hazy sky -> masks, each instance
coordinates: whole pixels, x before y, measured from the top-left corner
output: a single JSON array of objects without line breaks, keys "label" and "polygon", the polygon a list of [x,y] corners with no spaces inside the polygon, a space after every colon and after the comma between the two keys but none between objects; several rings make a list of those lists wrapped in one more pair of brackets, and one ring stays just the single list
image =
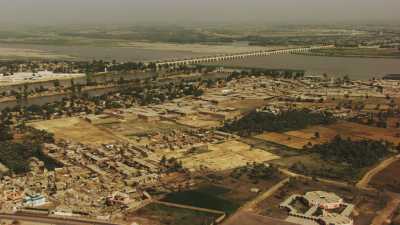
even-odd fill
[{"label": "hazy sky", "polygon": [[245,21],[280,22],[288,23],[317,22],[321,23],[347,21],[380,21],[385,20],[400,21],[400,0],[0,0],[0,24],[21,24],[84,23],[127,23],[160,21],[169,22],[182,22]]}]

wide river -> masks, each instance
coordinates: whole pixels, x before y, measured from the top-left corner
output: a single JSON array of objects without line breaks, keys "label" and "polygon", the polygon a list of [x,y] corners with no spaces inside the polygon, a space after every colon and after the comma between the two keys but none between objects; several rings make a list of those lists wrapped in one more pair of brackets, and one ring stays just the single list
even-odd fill
[{"label": "wide river", "polygon": [[[336,57],[306,56],[300,55],[273,55],[275,56],[257,57],[252,57],[240,60],[222,62],[218,64],[226,66],[236,66],[255,67],[271,69],[299,69],[306,70],[307,74],[316,75],[321,75],[325,73],[331,76],[343,76],[348,75],[354,79],[369,79],[373,77],[380,77],[392,73],[400,73],[400,59],[368,58]],[[183,47],[178,50],[168,50],[146,49],[138,47],[105,47],[83,46],[58,46],[36,45],[10,45],[0,44],[0,48],[4,47],[20,49],[32,49],[47,52],[52,54],[67,55],[83,60],[103,59],[108,60],[115,59],[119,61],[144,61],[164,59],[194,57],[205,56],[210,54],[195,52],[188,50]]]},{"label": "wide river", "polygon": [[400,59],[376,58],[364,58],[342,57],[303,56],[302,55],[273,55],[275,56],[257,57],[253,57],[240,60],[228,61],[219,64],[226,66],[239,66],[263,68],[274,69],[299,69],[306,70],[306,73],[310,75],[321,75],[325,73],[330,76],[341,77],[347,75],[353,79],[359,79],[364,80],[376,77],[381,77],[387,74],[391,74],[395,73],[400,74]]}]

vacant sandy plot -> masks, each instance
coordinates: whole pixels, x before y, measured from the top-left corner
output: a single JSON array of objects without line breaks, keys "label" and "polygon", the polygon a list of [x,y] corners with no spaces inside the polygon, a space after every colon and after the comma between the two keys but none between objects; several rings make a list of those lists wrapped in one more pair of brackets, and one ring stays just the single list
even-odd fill
[{"label": "vacant sandy plot", "polygon": [[144,134],[148,134],[156,132],[162,132],[171,130],[176,129],[182,128],[184,127],[170,121],[146,121],[139,119],[132,119],[134,120],[121,121],[114,123],[103,123],[105,124],[98,123],[99,127],[104,127],[116,134],[120,136],[132,137],[133,136],[140,136]]},{"label": "vacant sandy plot", "polygon": [[215,128],[221,126],[221,122],[216,120],[212,118],[209,118],[212,116],[198,116],[194,117],[182,117],[175,121],[179,124],[195,128],[206,128],[204,129],[211,128]]},{"label": "vacant sandy plot", "polygon": [[253,110],[260,107],[265,106],[265,104],[269,101],[262,99],[245,99],[243,100],[235,100],[231,101],[231,100],[224,102],[220,103],[219,105],[222,107],[231,107],[236,109],[240,111],[238,112],[245,112]]},{"label": "vacant sandy plot", "polygon": [[202,167],[217,171],[221,171],[231,169],[238,167],[244,166],[248,163],[256,162],[260,163],[280,158],[278,156],[263,150],[259,149],[253,149],[248,145],[244,143],[237,141],[228,141],[223,143],[209,146],[209,152],[204,153],[190,156],[185,158],[181,158],[183,165],[187,168],[196,170]]},{"label": "vacant sandy plot", "polygon": [[59,139],[65,139],[86,144],[92,144],[92,145],[108,143],[113,142],[121,139],[116,136],[95,126],[84,120],[76,117],[66,118],[51,120],[37,122],[30,124],[34,127],[38,129],[45,130],[49,132],[54,133],[55,137]]},{"label": "vacant sandy plot", "polygon": [[349,137],[353,139],[364,139],[381,140],[385,140],[393,143],[397,145],[400,143],[400,139],[397,134],[400,133],[400,129],[390,128],[379,128],[355,123],[345,122],[329,125],[328,128],[335,130],[337,134],[342,136]]}]

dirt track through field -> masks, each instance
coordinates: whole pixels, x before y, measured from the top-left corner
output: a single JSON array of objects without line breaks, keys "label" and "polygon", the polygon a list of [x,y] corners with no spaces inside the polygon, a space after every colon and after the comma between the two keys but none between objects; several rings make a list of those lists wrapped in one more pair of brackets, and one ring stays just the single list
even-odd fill
[{"label": "dirt track through field", "polygon": [[356,185],[357,188],[369,190],[373,190],[373,188],[368,187],[368,185],[372,178],[377,174],[393,163],[400,159],[400,155],[396,155],[383,161],[377,166],[372,169],[366,173],[363,177]]}]

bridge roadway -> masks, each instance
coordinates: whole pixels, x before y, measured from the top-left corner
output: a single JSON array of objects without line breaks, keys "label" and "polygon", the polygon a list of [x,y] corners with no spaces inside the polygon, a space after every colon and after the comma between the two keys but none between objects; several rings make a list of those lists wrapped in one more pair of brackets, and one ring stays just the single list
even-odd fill
[{"label": "bridge roadway", "polygon": [[0,219],[5,220],[13,220],[31,222],[44,224],[59,225],[116,225],[116,224],[104,221],[87,220],[76,218],[51,217],[46,215],[34,214],[14,214],[0,213]]},{"label": "bridge roadway", "polygon": [[265,56],[281,54],[288,54],[305,52],[310,51],[316,49],[333,48],[333,45],[324,45],[320,46],[316,46],[300,48],[273,50],[257,51],[244,53],[230,54],[213,56],[193,58],[188,59],[172,60],[168,60],[164,61],[156,62],[156,67],[161,68],[164,66],[174,66],[194,64],[221,61],[226,60],[243,59],[248,57],[257,56]]}]

